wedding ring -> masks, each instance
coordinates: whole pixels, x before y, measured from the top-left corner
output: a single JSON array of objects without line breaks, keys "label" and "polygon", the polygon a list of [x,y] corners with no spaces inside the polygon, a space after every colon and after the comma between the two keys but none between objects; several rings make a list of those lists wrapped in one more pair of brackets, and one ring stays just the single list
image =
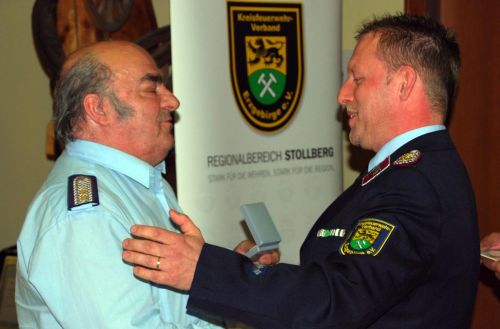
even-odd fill
[{"label": "wedding ring", "polygon": [[156,269],[159,270],[160,268],[160,262],[161,258],[159,257],[158,256],[156,263]]}]

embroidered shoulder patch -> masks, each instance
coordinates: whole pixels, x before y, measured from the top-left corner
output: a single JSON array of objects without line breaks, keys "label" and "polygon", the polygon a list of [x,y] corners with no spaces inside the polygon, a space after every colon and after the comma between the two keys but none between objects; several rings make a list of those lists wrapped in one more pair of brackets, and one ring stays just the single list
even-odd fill
[{"label": "embroidered shoulder patch", "polygon": [[393,165],[398,166],[408,166],[412,165],[416,163],[421,159],[422,155],[422,153],[418,150],[413,150],[409,152],[402,155],[397,159],[393,162]]},{"label": "embroidered shoulder patch", "polygon": [[349,236],[341,246],[339,250],[342,255],[367,255],[376,256],[382,249],[388,240],[391,234],[394,230],[396,226],[381,220],[373,218],[366,218],[359,221],[356,226],[351,232]]},{"label": "embroidered shoulder patch", "polygon": [[89,207],[99,205],[99,201],[97,185],[97,181],[95,176],[85,175],[73,175],[68,178],[68,210],[73,210],[80,207],[85,205]]}]

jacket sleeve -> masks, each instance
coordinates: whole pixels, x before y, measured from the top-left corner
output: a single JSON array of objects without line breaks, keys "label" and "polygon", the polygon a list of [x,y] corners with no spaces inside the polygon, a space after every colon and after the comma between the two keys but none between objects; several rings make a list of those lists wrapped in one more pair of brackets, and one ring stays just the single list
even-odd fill
[{"label": "jacket sleeve", "polygon": [[[356,208],[357,220],[376,219],[388,223],[393,229],[385,242],[372,255],[340,253],[338,246],[330,246],[327,238],[316,244],[317,253],[323,255],[312,260],[301,258],[301,265],[279,264],[258,270],[249,260],[228,250],[207,244],[203,248],[197,267],[188,305],[192,312],[207,312],[262,328],[308,328],[356,328],[368,326],[402,299],[408,296],[416,286],[425,280],[433,260],[433,253],[438,243],[441,212],[439,198],[432,186],[417,170],[409,171],[395,171],[386,179],[374,183],[359,203],[351,206]],[[358,226],[354,225],[344,241],[348,244]]]}]

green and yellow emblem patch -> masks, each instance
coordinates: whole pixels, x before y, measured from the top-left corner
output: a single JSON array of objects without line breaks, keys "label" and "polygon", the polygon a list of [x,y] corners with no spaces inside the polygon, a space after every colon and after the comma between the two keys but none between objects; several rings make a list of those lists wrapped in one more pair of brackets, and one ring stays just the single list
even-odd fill
[{"label": "green and yellow emblem patch", "polygon": [[227,0],[227,6],[230,58],[230,68],[233,91],[240,111],[247,123],[259,132],[268,133],[276,133],[285,128],[296,114],[300,102],[304,77],[302,27],[302,5],[298,3],[272,3],[255,1],[235,1]]},{"label": "green and yellow emblem patch", "polygon": [[359,221],[354,229],[349,236],[341,246],[339,251],[343,255],[369,255],[376,256],[382,249],[388,240],[391,234],[394,230],[396,226],[381,220],[373,218],[366,218]]}]

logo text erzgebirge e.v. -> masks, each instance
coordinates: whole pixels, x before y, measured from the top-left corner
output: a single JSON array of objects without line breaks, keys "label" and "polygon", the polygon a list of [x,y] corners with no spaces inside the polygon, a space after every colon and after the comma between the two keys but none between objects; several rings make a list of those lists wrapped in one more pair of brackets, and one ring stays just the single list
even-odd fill
[{"label": "logo text erzgebirge e.v.", "polygon": [[261,132],[272,133],[279,131],[289,124],[297,111],[301,96],[303,80],[303,58],[301,4],[265,3],[241,2],[227,1],[230,51],[230,70],[233,89],[240,111],[245,119],[252,127]]}]

